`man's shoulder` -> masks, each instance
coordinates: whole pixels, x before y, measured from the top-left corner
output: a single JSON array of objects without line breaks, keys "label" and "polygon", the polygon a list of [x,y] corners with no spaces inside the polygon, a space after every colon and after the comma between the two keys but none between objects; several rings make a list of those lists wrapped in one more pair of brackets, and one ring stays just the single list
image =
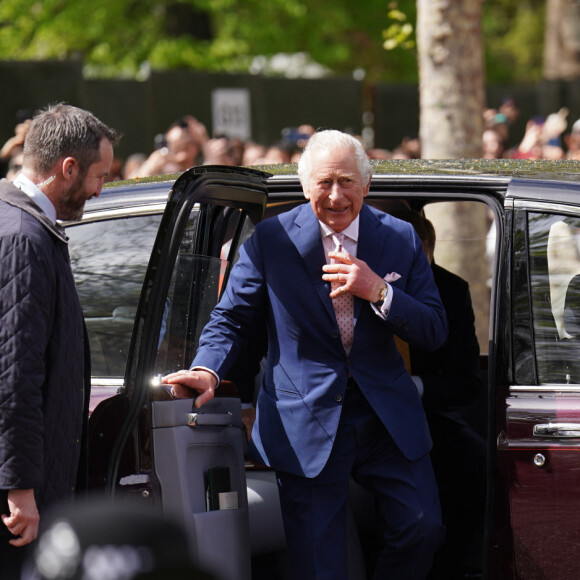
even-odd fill
[{"label": "man's shoulder", "polygon": [[32,215],[25,210],[21,205],[10,203],[0,198],[0,236],[4,237],[15,235],[48,235],[48,233],[41,223]]},{"label": "man's shoulder", "polygon": [[275,229],[282,227],[286,228],[301,216],[310,214],[314,215],[311,210],[311,206],[307,203],[303,203],[292,208],[286,211],[281,212],[262,221],[258,226],[261,229]]},{"label": "man's shoulder", "polygon": [[378,220],[382,224],[392,228],[398,229],[404,231],[415,231],[409,222],[400,219],[392,215],[365,203],[361,209],[361,216],[366,215],[367,218]]},{"label": "man's shoulder", "polygon": [[440,281],[448,284],[448,285],[467,290],[469,286],[467,281],[462,278],[458,275],[450,271],[435,263],[432,263],[432,268],[435,280],[440,280]]},{"label": "man's shoulder", "polygon": [[45,243],[50,238],[60,238],[59,233],[41,209],[34,203],[30,197],[21,191],[6,179],[1,179],[0,184],[0,237],[19,235],[38,238]]}]

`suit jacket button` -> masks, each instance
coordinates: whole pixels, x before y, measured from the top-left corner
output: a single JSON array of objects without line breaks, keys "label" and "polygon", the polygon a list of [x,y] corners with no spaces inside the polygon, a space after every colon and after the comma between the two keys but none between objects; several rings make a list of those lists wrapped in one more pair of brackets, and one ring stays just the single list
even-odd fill
[{"label": "suit jacket button", "polygon": [[343,398],[341,394],[336,394],[334,398],[337,403],[343,402],[342,401]]},{"label": "suit jacket button", "polygon": [[340,335],[340,333],[338,332],[333,332],[331,336],[335,339],[339,337]]}]

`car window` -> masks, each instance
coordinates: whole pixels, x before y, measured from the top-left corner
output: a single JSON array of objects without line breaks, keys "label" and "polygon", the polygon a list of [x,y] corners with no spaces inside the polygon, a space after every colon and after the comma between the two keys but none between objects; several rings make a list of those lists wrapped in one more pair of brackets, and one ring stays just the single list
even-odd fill
[{"label": "car window", "polygon": [[161,214],[81,223],[67,228],[71,264],[84,314],[90,341],[92,376],[123,378],[135,315],[145,273],[161,218]]},{"label": "car window", "polygon": [[[238,248],[252,233],[255,227],[247,213],[230,207],[218,206],[200,208],[196,204],[191,212],[180,243],[167,297],[163,306],[163,315],[158,345],[159,350],[155,366],[155,374],[164,375],[179,369],[188,368],[196,352],[200,335],[223,291],[231,268],[239,256]],[[208,226],[205,239],[200,237],[201,226],[204,222]]]},{"label": "car window", "polygon": [[528,222],[530,257],[530,270],[534,336],[539,380],[541,384],[554,383],[580,383],[580,365],[578,361],[580,352],[580,218],[553,214],[530,213]]},{"label": "car window", "polygon": [[486,204],[476,201],[457,201],[453,202],[437,202],[426,204],[425,215],[433,224],[436,234],[434,261],[440,266],[461,277],[468,282],[474,311],[476,332],[480,348],[482,353],[488,353],[491,290],[495,256],[496,236],[496,224],[493,213]]}]

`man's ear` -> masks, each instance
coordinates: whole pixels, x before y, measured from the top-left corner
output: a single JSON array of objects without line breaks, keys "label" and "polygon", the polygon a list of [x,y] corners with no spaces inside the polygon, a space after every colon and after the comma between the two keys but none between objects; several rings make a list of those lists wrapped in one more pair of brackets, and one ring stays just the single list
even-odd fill
[{"label": "man's ear", "polygon": [[75,179],[77,175],[78,171],[78,164],[77,160],[73,157],[68,157],[63,160],[62,164],[62,168],[63,178],[67,180]]},{"label": "man's ear", "polygon": [[372,179],[372,175],[367,185],[363,192],[363,197],[364,197],[368,196]]}]

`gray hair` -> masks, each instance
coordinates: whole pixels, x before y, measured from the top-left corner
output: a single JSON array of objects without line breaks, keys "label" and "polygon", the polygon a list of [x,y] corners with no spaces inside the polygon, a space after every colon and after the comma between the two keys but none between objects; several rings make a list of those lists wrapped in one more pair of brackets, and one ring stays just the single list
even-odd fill
[{"label": "gray hair", "polygon": [[118,133],[106,125],[88,111],[63,103],[59,103],[47,107],[36,114],[25,137],[24,150],[24,165],[30,165],[40,176],[51,172],[59,160],[65,157],[73,157],[78,161],[81,174],[86,172],[91,165],[100,160],[100,144],[103,138],[108,139],[112,145],[116,144],[119,138]]},{"label": "gray hair", "polygon": [[312,152],[323,149],[330,151],[338,149],[343,149],[352,151],[355,156],[357,166],[359,170],[363,184],[366,185],[369,181],[372,175],[372,169],[367,154],[360,141],[351,135],[337,130],[324,130],[315,133],[310,137],[304,150],[298,162],[298,175],[303,188],[307,187],[310,177],[312,166],[311,160]]}]

